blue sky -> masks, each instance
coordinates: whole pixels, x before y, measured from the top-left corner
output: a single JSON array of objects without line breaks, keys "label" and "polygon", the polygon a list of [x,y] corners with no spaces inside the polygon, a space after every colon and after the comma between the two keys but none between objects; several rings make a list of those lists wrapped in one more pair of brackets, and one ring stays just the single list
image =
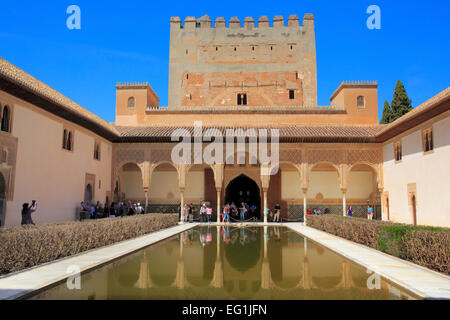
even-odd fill
[{"label": "blue sky", "polygon": [[[329,98],[342,80],[378,80],[378,87],[380,120],[384,101],[391,102],[395,84],[398,79],[403,82],[414,107],[450,86],[450,25],[448,15],[450,11],[450,0],[408,1],[399,0],[341,1],[240,1],[144,1],[131,0],[123,1],[18,1],[2,0],[0,15],[0,56],[11,62],[108,121],[114,121],[115,105],[115,82],[148,81],[160,97],[162,107],[167,105],[169,42],[169,21],[171,16],[180,16],[183,21],[186,16],[201,16],[207,13],[213,20],[220,15],[228,19],[236,15],[243,21],[246,16],[252,16],[256,19],[263,14],[271,19],[276,15],[283,15],[286,19],[291,14],[297,14],[301,20],[305,13],[313,13],[315,17],[318,82],[318,100],[320,105],[329,105]],[[71,3],[81,7],[82,30],[68,30],[66,26],[66,9]],[[381,8],[381,30],[369,30],[366,26],[366,8],[373,3]]]}]

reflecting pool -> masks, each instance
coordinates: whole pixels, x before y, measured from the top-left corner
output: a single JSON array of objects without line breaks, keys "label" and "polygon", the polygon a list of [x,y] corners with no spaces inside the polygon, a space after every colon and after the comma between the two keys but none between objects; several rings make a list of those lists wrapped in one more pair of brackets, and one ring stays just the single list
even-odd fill
[{"label": "reflecting pool", "polygon": [[84,274],[81,277],[81,289],[69,290],[66,281],[35,295],[29,299],[168,299],[198,300],[213,299],[253,299],[270,300],[274,299],[291,300],[307,299],[320,300],[326,299],[365,300],[416,299],[410,293],[384,280],[380,276],[285,227],[229,226],[230,227],[199,226]]}]

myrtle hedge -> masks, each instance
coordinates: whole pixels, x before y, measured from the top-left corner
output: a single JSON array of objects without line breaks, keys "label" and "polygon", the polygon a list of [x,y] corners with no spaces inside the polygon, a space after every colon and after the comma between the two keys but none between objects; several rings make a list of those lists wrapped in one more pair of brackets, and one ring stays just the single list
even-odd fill
[{"label": "myrtle hedge", "polygon": [[430,269],[450,275],[450,229],[446,228],[442,228],[421,226],[414,226],[371,220],[331,215],[323,215],[319,216],[307,216],[307,225],[309,226],[375,249],[402,259],[412,262]]},{"label": "myrtle hedge", "polygon": [[44,225],[12,227],[0,229],[0,276],[13,272],[18,271],[97,248],[134,238],[153,232],[176,225],[178,221],[178,214],[147,214],[127,217],[102,219],[98,220],[86,220],[82,222],[69,222],[57,224],[48,224]]}]

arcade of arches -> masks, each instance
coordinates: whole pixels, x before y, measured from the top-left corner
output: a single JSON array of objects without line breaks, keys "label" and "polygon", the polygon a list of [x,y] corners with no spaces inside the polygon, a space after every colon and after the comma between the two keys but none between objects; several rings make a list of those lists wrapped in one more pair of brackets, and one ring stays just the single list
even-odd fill
[{"label": "arcade of arches", "polygon": [[278,172],[271,176],[261,175],[261,167],[267,166],[263,164],[250,165],[247,154],[246,164],[223,165],[219,164],[206,165],[175,164],[171,162],[171,149],[174,144],[131,144],[115,146],[113,154],[113,180],[114,200],[138,202],[146,206],[148,212],[178,212],[180,205],[192,204],[196,207],[207,201],[214,210],[214,220],[218,208],[223,206],[226,202],[236,202],[247,201],[250,205],[254,204],[257,208],[257,219],[264,220],[264,208],[272,209],[278,201],[282,206],[281,217],[285,219],[302,219],[307,210],[318,208],[323,212],[326,207],[331,213],[342,214],[350,204],[353,208],[354,216],[364,216],[368,204],[375,206],[375,217],[381,217],[381,196],[383,192],[381,149],[378,145],[340,144],[280,144],[280,163]]}]

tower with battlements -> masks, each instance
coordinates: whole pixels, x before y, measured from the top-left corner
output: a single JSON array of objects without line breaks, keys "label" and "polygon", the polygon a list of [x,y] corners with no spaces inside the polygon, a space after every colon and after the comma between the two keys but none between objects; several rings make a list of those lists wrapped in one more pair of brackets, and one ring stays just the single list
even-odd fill
[{"label": "tower with battlements", "polygon": [[231,18],[227,24],[224,18],[216,18],[214,27],[208,15],[199,18],[187,17],[182,24],[180,17],[172,17],[170,25],[169,97],[168,101],[169,107],[188,106],[192,107],[249,106],[301,106],[312,107],[317,106],[317,84],[314,18],[312,14],[305,14],[302,26],[297,15],[291,15],[285,23],[283,16],[275,16],[271,24],[265,15],[258,19],[257,25],[252,17],[246,17],[242,24],[238,17]]}]

